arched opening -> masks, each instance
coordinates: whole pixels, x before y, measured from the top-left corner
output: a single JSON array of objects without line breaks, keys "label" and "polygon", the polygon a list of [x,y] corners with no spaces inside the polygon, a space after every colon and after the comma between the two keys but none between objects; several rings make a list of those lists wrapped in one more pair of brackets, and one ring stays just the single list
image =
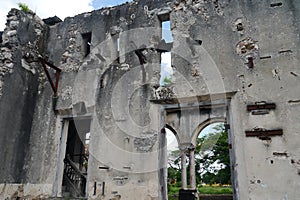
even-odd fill
[{"label": "arched opening", "polygon": [[[179,143],[177,132],[172,127],[166,128],[167,149],[168,161],[168,184],[168,200],[173,200],[187,197],[189,194],[178,194],[191,191],[199,191],[200,197],[204,199],[212,197],[222,194],[227,199],[232,199],[231,176],[231,164],[229,150],[228,134],[225,122],[226,122],[225,118],[216,118],[214,119],[209,119],[200,124],[194,132],[191,143],[186,149],[181,149]],[[185,155],[184,163],[182,163],[182,151]],[[186,178],[186,183],[182,184],[182,178]],[[186,175],[182,176],[182,175],[185,170]],[[184,164],[186,169],[182,169]]]},{"label": "arched opening", "polygon": [[211,194],[209,195],[222,194],[232,196],[231,171],[230,150],[228,136],[228,132],[226,128],[225,123],[221,120],[216,120],[212,123],[206,124],[202,124],[202,129],[197,135],[195,153],[195,168],[197,187],[199,191],[201,198],[201,194]]},{"label": "arched opening", "polygon": [[169,200],[178,199],[178,190],[181,186],[181,153],[179,147],[179,143],[178,136],[176,132],[172,127],[168,126],[166,126],[165,131],[166,129],[167,150],[167,180],[168,198]]}]

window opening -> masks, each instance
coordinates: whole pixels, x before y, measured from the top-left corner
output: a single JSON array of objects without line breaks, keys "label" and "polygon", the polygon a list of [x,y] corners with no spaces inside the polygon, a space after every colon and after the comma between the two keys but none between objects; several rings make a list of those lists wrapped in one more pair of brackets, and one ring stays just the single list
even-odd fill
[{"label": "window opening", "polygon": [[118,63],[120,63],[120,57],[119,59],[120,53],[120,39],[119,34],[114,34],[116,35],[112,35],[111,42],[111,56],[113,60],[111,61]]},{"label": "window opening", "polygon": [[120,52],[120,38],[118,36],[117,41],[117,51]]},{"label": "window opening", "polygon": [[82,34],[82,41],[83,39],[82,47],[84,55],[85,58],[88,54],[89,55],[91,47],[91,45],[92,33],[90,32],[88,33],[86,33]]},{"label": "window opening", "polygon": [[[160,81],[160,86],[165,87],[167,87],[171,85],[172,81],[173,70],[171,60],[172,60],[171,53],[166,50],[166,52],[161,53],[161,62]],[[171,29],[171,24],[169,18],[169,16],[166,17],[161,19],[164,19],[164,21],[161,21],[161,31],[162,39],[161,39],[163,43],[172,43],[173,41],[173,39]]]},{"label": "window opening", "polygon": [[160,86],[166,87],[171,85],[172,81],[173,69],[172,70],[171,59],[171,52],[163,52],[165,53],[161,53],[161,69]]},{"label": "window opening", "polygon": [[162,25],[162,39],[165,40],[166,43],[172,43],[173,41],[173,39],[171,29],[171,25],[170,20],[166,21],[163,21],[161,25]]},{"label": "window opening", "polygon": [[[89,151],[90,137],[90,132],[87,132],[85,135],[85,140],[84,144],[85,146],[85,150],[84,154],[87,159],[89,156]],[[85,170],[87,171],[87,164],[89,163],[85,162],[87,163],[84,163]]]}]

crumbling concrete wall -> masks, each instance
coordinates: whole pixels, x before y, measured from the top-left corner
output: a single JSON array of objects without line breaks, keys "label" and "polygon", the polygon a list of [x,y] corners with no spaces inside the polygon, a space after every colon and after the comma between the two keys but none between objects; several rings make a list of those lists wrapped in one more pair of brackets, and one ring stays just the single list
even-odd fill
[{"label": "crumbling concrete wall", "polygon": [[[5,198],[24,197],[32,198],[37,197],[60,196],[64,154],[65,123],[71,118],[92,117],[87,189],[88,199],[165,199],[166,187],[164,146],[161,131],[165,124],[173,126],[184,143],[193,142],[198,125],[207,119],[222,118],[230,124],[233,177],[234,176],[235,199],[298,199],[300,150],[297,145],[299,100],[299,38],[299,5],[293,1],[248,1],[230,0],[162,1],[140,0],[115,7],[84,13],[47,28],[34,14],[12,10],[8,17],[8,25],[3,34],[1,49],[0,101],[1,115],[0,132],[1,156],[5,161],[1,168],[0,196]],[[160,52],[168,49],[161,49],[161,20],[170,18],[173,40],[171,51],[173,74],[170,87],[159,87],[160,69]],[[57,98],[53,99],[53,93],[37,60],[40,55],[62,69]],[[201,105],[215,106],[222,100],[222,107],[201,109]],[[281,130],[276,136],[267,135],[275,130]],[[266,108],[267,103],[275,103],[275,108]],[[184,107],[192,107],[192,112],[184,112]],[[180,110],[175,114],[170,114],[169,109]],[[251,104],[255,109],[246,109]]]},{"label": "crumbling concrete wall", "polygon": [[[55,65],[60,66],[63,71],[60,81],[59,97],[56,108],[62,118],[68,115],[79,116],[73,106],[79,102],[83,102],[88,111],[82,115],[92,115],[90,153],[88,179],[88,194],[90,199],[114,199],[120,197],[126,199],[158,199],[158,176],[157,172],[158,160],[157,150],[158,146],[158,132],[163,125],[159,125],[159,106],[151,104],[149,100],[152,94],[152,85],[158,85],[160,69],[160,57],[155,49],[158,44],[157,38],[161,37],[160,23],[156,15],[150,15],[148,9],[153,9],[157,6],[157,2],[135,2],[117,7],[104,9],[79,15],[73,18],[68,18],[62,23],[50,28],[48,50],[50,59],[54,61]],[[84,42],[82,36],[87,33],[91,33],[90,52],[86,57],[82,47]],[[146,62],[141,65],[140,60],[135,51],[142,49]],[[120,38],[120,50],[116,53],[116,37]],[[146,30],[139,29],[142,25]]]},{"label": "crumbling concrete wall", "polygon": [[[238,68],[237,76],[238,78],[239,95],[232,101],[232,106],[239,107],[232,113],[235,126],[235,132],[243,133],[243,138],[238,136],[235,138],[236,150],[244,148],[244,162],[242,159],[237,169],[238,173],[242,167],[246,169],[239,179],[239,184],[247,186],[247,192],[240,187],[240,194],[242,199],[255,199],[259,198],[266,199],[278,198],[285,199],[295,199],[299,194],[295,188],[300,186],[296,180],[298,168],[293,164],[292,160],[299,157],[300,153],[293,135],[297,133],[299,128],[295,122],[298,118],[298,108],[297,103],[291,103],[291,101],[299,98],[298,77],[292,74],[297,71],[297,64],[299,57],[298,51],[299,39],[297,35],[299,31],[299,27],[295,23],[299,14],[299,5],[291,1],[271,1],[260,4],[257,2],[249,2],[242,4],[250,9],[242,9],[242,13],[241,17],[245,20],[245,30],[244,37],[238,40],[251,37],[258,49],[252,45],[246,45],[246,52],[241,55],[238,50],[239,60],[241,67],[245,62],[245,57],[250,56],[254,57],[254,69],[248,69],[251,65],[246,65],[246,68]],[[245,130],[251,130],[258,128],[270,130],[283,129],[283,135],[268,138],[268,140],[262,140],[250,137],[245,138]],[[245,111],[245,104],[251,104],[262,101],[271,102],[276,103],[276,109],[270,111],[265,114],[257,115],[253,112],[249,112]],[[286,152],[290,156],[278,156],[275,152]],[[238,157],[242,158],[241,152],[237,152]],[[267,9],[262,12],[261,7]],[[240,43],[236,43],[238,49]],[[240,113],[240,117],[235,113]],[[247,48],[250,47],[250,52]]]},{"label": "crumbling concrete wall", "polygon": [[[295,164],[295,157],[299,157],[299,152],[295,144],[298,142],[290,140],[296,132],[298,125],[294,123],[297,118],[298,87],[296,83],[298,80],[297,67],[299,39],[297,35],[299,28],[295,23],[299,14],[299,7],[295,2],[287,1],[276,2],[272,1],[187,1],[175,3],[175,11],[171,15],[172,31],[181,33],[177,40],[175,35],[174,43],[181,41],[177,49],[172,49],[178,54],[183,55],[189,59],[180,59],[175,55],[172,63],[176,68],[188,80],[190,88],[194,89],[191,96],[195,95],[212,94],[224,91],[226,95],[229,91],[238,92],[231,98],[229,123],[233,134],[232,144],[236,159],[234,163],[237,195],[237,199],[271,199],[275,198],[290,199],[297,198],[297,164]],[[283,129],[283,136],[277,136],[262,140],[258,138],[246,137],[245,131],[259,128],[270,130]],[[276,109],[258,115],[254,112],[247,111],[247,105],[260,104],[259,102],[276,103]],[[181,35],[186,35],[194,40],[202,40],[203,51],[199,46],[184,54],[187,48],[180,52],[185,39],[180,39]],[[216,68],[211,67],[208,55],[212,58]],[[193,84],[193,80],[202,80],[204,81]],[[197,73],[194,73],[196,67],[199,77],[194,77]],[[191,95],[185,92],[182,97]],[[204,87],[202,91],[198,91],[200,87]],[[179,21],[184,20],[184,26]],[[177,85],[184,85],[180,81]],[[182,89],[189,88],[185,85]],[[181,69],[184,65],[187,69]],[[208,70],[214,70],[211,74]],[[283,184],[288,186],[282,188]],[[187,40],[186,45],[190,44]]]},{"label": "crumbling concrete wall", "polygon": [[2,36],[3,41],[1,45],[1,53],[0,98],[1,116],[1,123],[0,127],[1,139],[1,156],[2,160],[0,177],[1,182],[14,183],[23,183],[26,179],[26,175],[24,169],[24,158],[28,152],[30,135],[32,124],[38,89],[39,77],[38,69],[33,65],[29,64],[26,56],[29,56],[37,43],[43,29],[42,22],[35,16],[31,14],[27,15],[13,8],[8,14],[7,26]]},{"label": "crumbling concrete wall", "polygon": [[[0,100],[1,114],[0,119],[1,149],[1,167],[0,182],[1,192],[0,197],[4,199],[14,199],[22,197],[31,198],[42,198],[50,196],[52,192],[53,182],[47,180],[55,177],[55,171],[48,171],[54,168],[55,164],[50,156],[56,156],[52,148],[47,148],[47,144],[51,143],[56,140],[50,133],[53,126],[55,128],[54,114],[51,106],[52,100],[47,97],[51,97],[52,91],[47,89],[49,85],[46,81],[46,77],[39,62],[38,58],[43,55],[44,46],[48,27],[44,25],[43,21],[31,11],[25,13],[13,8],[8,14],[7,25],[2,36],[1,53]],[[49,120],[53,124],[46,126],[42,125]],[[47,106],[51,112],[50,116],[46,114]],[[39,113],[39,105],[42,105],[42,113]],[[46,100],[40,97],[42,93],[45,94]],[[53,164],[52,166],[45,163],[45,161]],[[44,84],[47,91],[44,91]],[[36,130],[37,125],[40,130]],[[42,116],[43,122],[40,121]],[[48,136],[53,137],[49,139]]]}]

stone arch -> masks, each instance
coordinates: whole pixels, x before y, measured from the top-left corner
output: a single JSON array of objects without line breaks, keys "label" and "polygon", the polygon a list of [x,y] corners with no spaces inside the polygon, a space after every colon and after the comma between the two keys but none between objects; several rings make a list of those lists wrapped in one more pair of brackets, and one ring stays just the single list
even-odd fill
[{"label": "stone arch", "polygon": [[217,117],[215,118],[211,118],[204,121],[205,122],[200,123],[193,133],[192,139],[191,143],[196,146],[196,141],[199,135],[203,129],[211,124],[220,122],[221,123],[226,123],[226,118],[221,117]]},{"label": "stone arch", "polygon": [[165,127],[166,128],[170,130],[174,135],[176,138],[178,145],[180,144],[180,139],[177,132],[173,127],[168,124],[166,124]]}]

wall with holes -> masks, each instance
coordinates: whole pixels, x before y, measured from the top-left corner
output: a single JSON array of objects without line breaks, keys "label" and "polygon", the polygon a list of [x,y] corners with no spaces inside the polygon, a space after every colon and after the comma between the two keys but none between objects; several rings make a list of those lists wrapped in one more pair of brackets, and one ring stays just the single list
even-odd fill
[{"label": "wall with holes", "polygon": [[[46,28],[41,19],[31,12],[26,14],[13,8],[7,15],[7,26],[3,33],[0,46],[1,50],[0,73],[0,108],[1,112],[0,117],[0,133],[1,137],[0,142],[1,148],[0,155],[1,159],[0,186],[0,199],[16,199],[26,195],[32,197],[41,196],[45,193],[51,193],[52,187],[52,182],[45,181],[49,171],[54,174],[47,162],[53,159],[52,154],[44,155],[48,152],[43,150],[47,144],[52,142],[48,134],[50,127],[46,131],[42,131],[35,135],[32,131],[37,123],[35,113],[40,96],[39,92],[43,86],[45,78],[41,68],[39,68],[35,51],[39,48],[43,48],[44,40],[44,35]],[[39,147],[38,151],[31,155],[34,146]],[[52,118],[47,117],[43,120],[42,125]],[[34,168],[35,172],[34,176],[29,172]]]},{"label": "wall with holes", "polygon": [[[197,116],[183,125],[176,121],[178,113],[166,118],[166,108],[180,108],[183,104],[192,107],[204,102],[208,105],[220,100],[226,100],[226,120],[230,125],[231,138],[229,142],[234,156],[234,199],[297,199],[299,192],[300,153],[298,146],[300,97],[299,92],[299,20],[300,6],[294,1],[225,0],[165,1],[140,0],[111,8],[107,8],[67,18],[62,22],[49,26],[33,14],[12,10],[9,15],[7,28],[3,33],[1,46],[0,103],[0,132],[1,156],[4,160],[0,171],[0,197],[9,198],[25,197],[30,198],[42,198],[63,196],[62,189],[63,163],[66,139],[66,120],[91,117],[88,170],[86,177],[87,184],[85,194],[90,199],[165,199],[165,178],[159,178],[165,166],[159,135],[165,124],[169,123],[182,132],[180,137],[191,139],[187,136],[197,125]],[[59,80],[56,97],[39,61],[41,57],[62,70]],[[172,42],[163,41],[161,27],[163,21],[171,21]],[[199,111],[199,122],[216,116],[224,118],[224,112],[214,114]],[[171,52],[171,65],[163,66],[161,55],[165,52]],[[159,83],[164,72],[172,79],[166,81],[164,87]],[[51,80],[55,81],[55,72],[48,68]]]}]

